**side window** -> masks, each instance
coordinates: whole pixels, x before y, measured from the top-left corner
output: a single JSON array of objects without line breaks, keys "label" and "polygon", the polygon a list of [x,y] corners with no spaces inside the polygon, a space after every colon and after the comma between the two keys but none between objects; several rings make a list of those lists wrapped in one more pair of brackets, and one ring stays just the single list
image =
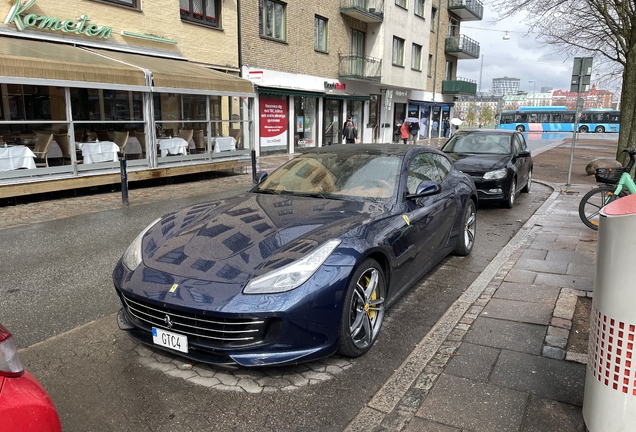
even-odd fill
[{"label": "side window", "polygon": [[440,182],[442,181],[439,173],[431,154],[423,153],[413,158],[409,165],[407,181],[407,190],[409,194],[415,194],[417,187],[423,180],[430,180]]},{"label": "side window", "polygon": [[515,156],[516,155],[518,155],[522,148],[521,142],[518,136],[515,135],[513,142],[513,147]]},{"label": "side window", "polygon": [[433,155],[440,176],[442,181],[446,180],[452,168],[452,164],[446,157],[439,155]]}]

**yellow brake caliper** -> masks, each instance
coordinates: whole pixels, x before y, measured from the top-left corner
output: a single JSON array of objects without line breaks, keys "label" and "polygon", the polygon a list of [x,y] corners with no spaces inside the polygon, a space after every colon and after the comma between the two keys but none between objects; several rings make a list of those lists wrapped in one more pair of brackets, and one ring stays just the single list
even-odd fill
[{"label": "yellow brake caliper", "polygon": [[[364,310],[369,313],[370,320],[371,319],[373,319],[375,315],[375,311],[374,310],[370,310],[369,311],[370,307],[369,303],[365,303]],[[371,296],[371,300],[376,300],[377,298],[377,290],[378,289],[374,290]],[[367,288],[370,282],[370,278],[369,277],[365,277],[366,284]]]}]

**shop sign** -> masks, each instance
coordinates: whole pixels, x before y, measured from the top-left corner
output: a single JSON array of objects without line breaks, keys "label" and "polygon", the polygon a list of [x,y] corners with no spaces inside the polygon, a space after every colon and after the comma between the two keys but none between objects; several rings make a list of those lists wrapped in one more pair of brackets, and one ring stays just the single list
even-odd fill
[{"label": "shop sign", "polygon": [[248,72],[248,80],[259,83],[263,81],[263,71],[261,70],[251,70],[249,71]]},{"label": "shop sign", "polygon": [[395,92],[395,96],[398,97],[406,97],[407,95],[407,91],[396,90]]},{"label": "shop sign", "polygon": [[261,147],[283,146],[287,148],[288,111],[287,113],[287,98],[283,99],[277,99],[264,96],[259,97],[260,115],[260,143]]},{"label": "shop sign", "polygon": [[39,16],[35,14],[25,14],[26,11],[34,4],[36,0],[29,0],[22,6],[22,0],[15,0],[15,3],[9,12],[4,22],[6,24],[14,24],[18,30],[23,30],[30,27],[67,33],[80,34],[93,37],[104,38],[111,38],[112,28],[88,23],[90,21],[87,15],[83,15],[75,20],[68,19],[64,20],[57,18],[43,15]]},{"label": "shop sign", "polygon": [[346,84],[342,83],[325,81],[324,84],[324,89],[329,90],[346,90]]}]

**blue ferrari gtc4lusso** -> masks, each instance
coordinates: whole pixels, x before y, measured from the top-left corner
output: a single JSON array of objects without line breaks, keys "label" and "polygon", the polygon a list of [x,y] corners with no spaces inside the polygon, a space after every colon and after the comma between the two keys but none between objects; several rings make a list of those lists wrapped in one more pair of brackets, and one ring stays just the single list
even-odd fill
[{"label": "blue ferrari gtc4lusso", "polygon": [[338,352],[346,356],[360,356],[369,350],[377,339],[386,309],[447,254],[468,255],[475,242],[477,195],[473,179],[455,168],[450,157],[430,147],[376,144],[328,146],[303,153],[260,180],[250,191],[228,199],[210,201],[162,216],[142,231],[125,252],[113,272],[113,282],[122,304],[118,317],[119,326],[140,342],[204,363],[258,366],[305,362]]}]

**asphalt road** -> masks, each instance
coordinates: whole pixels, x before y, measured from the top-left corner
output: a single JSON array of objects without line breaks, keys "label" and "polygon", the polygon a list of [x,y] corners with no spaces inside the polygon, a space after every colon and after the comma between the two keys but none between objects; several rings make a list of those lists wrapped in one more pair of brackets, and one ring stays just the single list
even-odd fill
[{"label": "asphalt road", "polygon": [[219,196],[199,196],[76,216],[0,231],[3,258],[3,278],[0,287],[0,318],[16,336],[24,363],[46,387],[59,411],[65,431],[214,430],[232,431],[297,430],[309,431],[342,430],[382,385],[444,313],[550,194],[551,189],[535,183],[531,193],[519,196],[512,211],[493,206],[479,208],[476,246],[470,257],[447,257],[389,310],[378,341],[368,354],[351,362],[351,366],[335,378],[290,391],[282,390],[253,394],[205,388],[146,367],[140,363],[128,337],[114,326],[115,313],[119,307],[111,281],[111,271],[116,261],[137,233],[158,216],[179,207]]}]

